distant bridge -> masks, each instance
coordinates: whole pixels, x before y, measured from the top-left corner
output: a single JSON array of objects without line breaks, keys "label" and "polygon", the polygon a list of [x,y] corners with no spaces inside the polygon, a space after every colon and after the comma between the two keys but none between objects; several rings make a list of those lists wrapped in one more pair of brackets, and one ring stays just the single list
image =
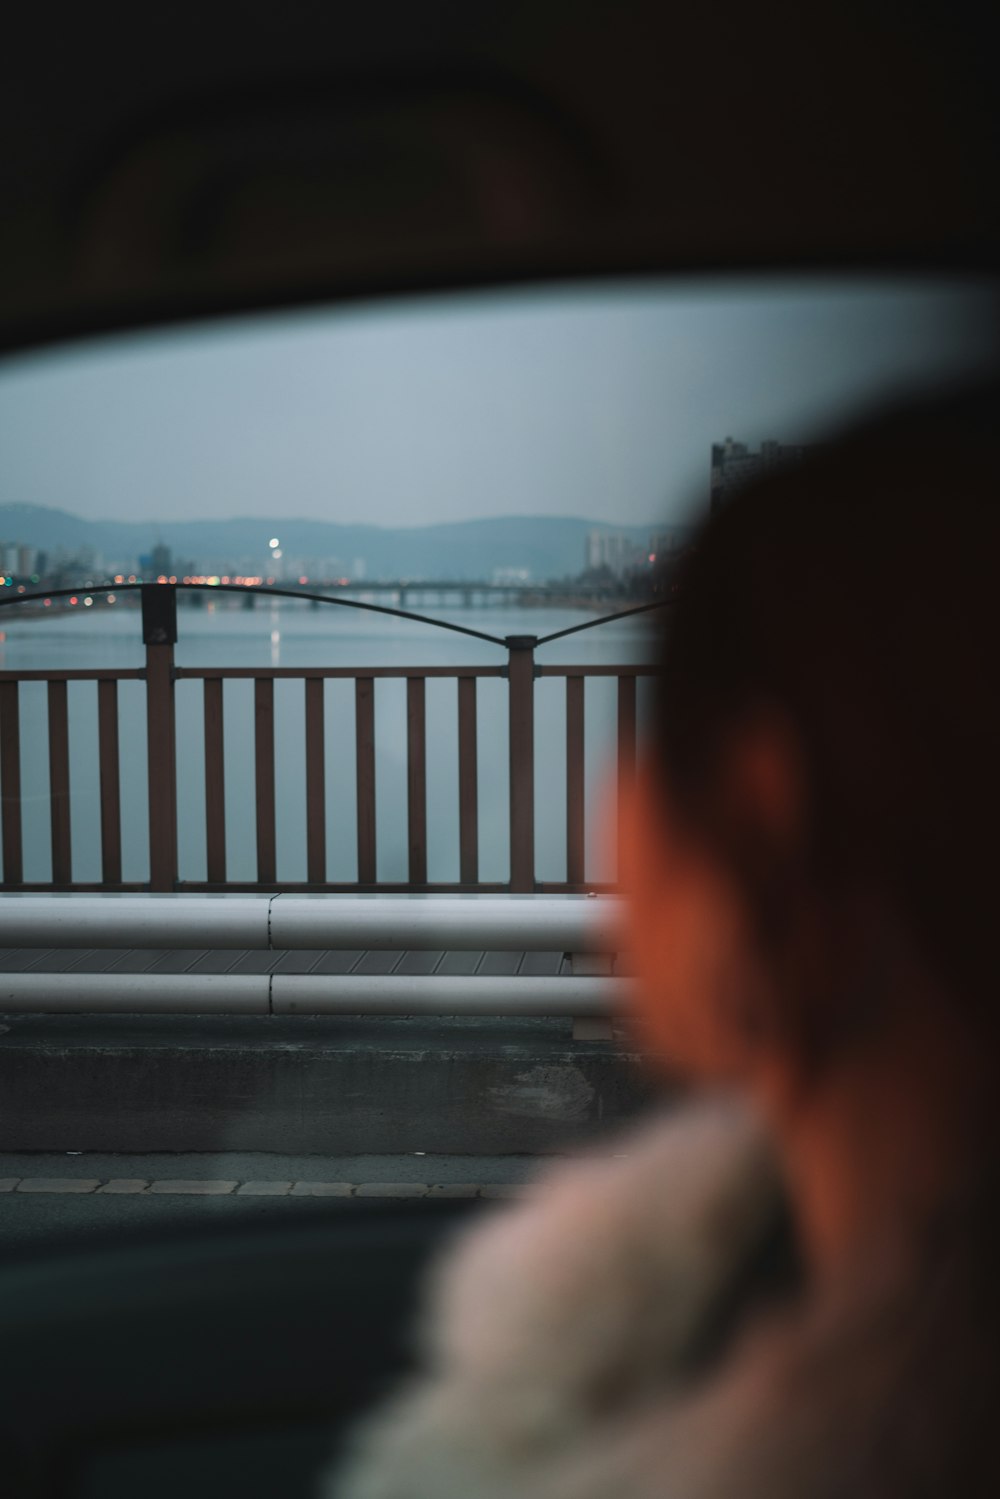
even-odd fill
[{"label": "distant bridge", "polygon": [[[375,595],[400,608],[426,607],[537,607],[556,606],[570,608],[602,607],[613,601],[628,602],[614,584],[587,585],[570,581],[564,583],[494,582],[459,579],[310,579],[306,583],[282,580],[280,586],[290,591],[315,592],[354,598]],[[265,596],[247,591],[246,607],[253,607],[256,598]]]}]

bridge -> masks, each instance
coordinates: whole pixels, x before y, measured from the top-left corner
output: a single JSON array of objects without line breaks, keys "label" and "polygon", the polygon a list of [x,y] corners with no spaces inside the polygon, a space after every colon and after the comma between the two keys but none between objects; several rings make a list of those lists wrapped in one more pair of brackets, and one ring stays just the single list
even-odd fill
[{"label": "bridge", "polygon": [[[597,619],[543,636],[499,635],[364,600],[221,583],[109,585],[139,595],[144,665],[0,671],[0,1010],[22,1041],[0,1054],[0,1084],[9,1149],[205,1150],[216,1140],[220,1117],[245,1150],[328,1151],[331,1131],[341,1150],[406,1152],[415,1110],[438,1150],[506,1153],[558,1148],[630,1114],[649,1095],[635,1047],[617,1020],[622,982],[609,935],[612,886],[589,870],[584,769],[585,685],[593,677],[614,683],[617,782],[623,792],[635,768],[637,744],[636,684],[655,669],[641,664],[546,663],[544,645],[603,623]],[[321,605],[399,614],[493,644],[499,660],[480,665],[182,666],[175,660],[179,596],[217,590],[256,598],[304,596]],[[428,877],[427,686],[428,680],[453,684],[456,704],[459,878],[437,882]],[[535,694],[548,677],[565,697],[565,876],[545,882],[536,872]],[[375,684],[387,678],[405,683],[406,879],[388,879],[381,870],[377,830]],[[280,880],[277,867],[276,682],[302,684],[306,880]],[[233,878],[228,866],[224,701],[228,685],[253,685],[252,768],[256,879]],[[332,771],[324,688],[333,679],[352,688],[357,875],[340,881],[328,878],[326,803]],[[480,804],[496,789],[479,785],[479,692],[487,680],[504,689],[510,872],[502,881],[481,877],[479,843]],[[177,690],[184,683],[200,694],[206,878],[192,879],[178,858]],[[140,691],[145,719],[149,865],[146,879],[123,879],[120,693]],[[73,838],[69,708],[91,692],[100,785],[100,880],[81,878]],[[28,756],[48,759],[48,875],[25,878],[23,763]],[[45,687],[47,743],[24,740],[20,697],[29,682]],[[37,1097],[59,1100],[40,1118]]]},{"label": "bridge", "polygon": [[[293,595],[298,592],[309,594],[319,591],[335,597],[352,598],[379,597],[389,599],[403,609],[412,606],[466,608],[512,607],[526,608],[553,607],[590,609],[620,602],[625,598],[621,587],[613,582],[594,584],[572,580],[540,582],[497,582],[462,579],[336,579],[281,582],[280,586]],[[248,591],[248,607],[252,607],[260,595],[252,584]],[[189,594],[187,602],[201,601],[198,595]]]},{"label": "bridge", "polygon": [[339,592],[347,596],[358,596],[366,593],[395,595],[402,608],[407,600],[419,600],[425,605],[431,602],[461,601],[464,607],[498,605],[528,607],[547,605],[592,605],[605,602],[620,595],[614,584],[600,586],[586,585],[574,582],[496,582],[460,580],[397,580],[353,580],[345,584],[340,580],[334,585]]}]

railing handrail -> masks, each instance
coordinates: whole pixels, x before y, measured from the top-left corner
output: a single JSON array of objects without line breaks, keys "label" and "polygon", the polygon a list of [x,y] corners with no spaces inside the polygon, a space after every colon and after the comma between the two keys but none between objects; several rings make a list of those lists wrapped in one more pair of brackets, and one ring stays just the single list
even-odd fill
[{"label": "railing handrail", "polygon": [[[406,840],[409,888],[421,890],[541,892],[535,866],[535,684],[538,677],[564,678],[566,706],[566,880],[548,882],[548,888],[578,893],[595,887],[586,878],[586,806],[584,768],[584,684],[591,675],[617,678],[617,765],[619,788],[625,788],[634,771],[637,742],[637,679],[657,671],[649,664],[540,665],[535,658],[539,646],[584,628],[577,625],[544,637],[517,633],[502,638],[386,606],[256,585],[141,583],[93,586],[93,592],[119,587],[141,592],[144,668],[0,671],[0,792],[3,804],[3,887],[24,889],[19,684],[30,680],[47,683],[51,889],[74,889],[68,684],[89,679],[97,683],[102,885],[120,890],[136,887],[122,878],[121,791],[117,684],[140,678],[144,689],[151,891],[232,889],[227,867],[224,683],[237,678],[253,681],[253,752],[258,890],[281,889],[277,876],[276,680],[304,681],[304,720],[307,889],[330,891],[338,884],[327,879],[325,678],[354,682],[357,877],[347,888],[380,892],[376,832],[376,679],[406,679],[405,751],[407,784]],[[501,646],[508,657],[503,664],[428,666],[179,666],[175,659],[178,588],[218,589],[232,593],[308,599],[434,624]],[[459,881],[435,882],[428,879],[427,679],[447,678],[457,683]],[[507,702],[510,880],[494,882],[480,880],[477,691],[477,678],[506,678]],[[178,844],[175,688],[184,678],[201,681],[203,695],[206,879],[181,881]],[[584,623],[591,628],[669,604],[666,599]],[[2,606],[84,591],[68,590],[0,598]]]}]

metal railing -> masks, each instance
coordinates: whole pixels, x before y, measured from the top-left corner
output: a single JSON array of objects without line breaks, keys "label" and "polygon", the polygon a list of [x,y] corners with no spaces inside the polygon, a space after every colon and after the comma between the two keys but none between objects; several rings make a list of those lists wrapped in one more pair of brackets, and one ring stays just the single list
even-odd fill
[{"label": "metal railing", "polygon": [[[205,585],[135,584],[141,595],[145,667],[0,671],[0,797],[2,801],[2,890],[234,891],[259,890],[581,893],[599,887],[585,873],[584,684],[591,677],[617,680],[617,775],[622,789],[633,773],[636,754],[636,683],[656,670],[650,665],[539,665],[537,646],[606,621],[600,618],[541,638],[522,634],[502,637],[383,605],[273,588],[254,590],[230,584],[230,591],[309,600],[421,621],[492,643],[506,651],[506,662],[491,665],[423,666],[182,667],[175,663],[178,588]],[[426,682],[439,677],[454,680],[457,693],[459,880],[446,883],[428,881]],[[541,676],[565,679],[566,879],[541,882],[535,876],[535,681]],[[386,677],[406,681],[407,881],[379,881],[377,868],[375,682]],[[477,685],[489,678],[507,680],[510,881],[485,881],[480,878]],[[333,678],[354,681],[357,880],[328,881],[326,823],[327,771],[324,684]],[[306,882],[278,881],[276,856],[275,681],[292,678],[304,683],[304,785],[306,816]],[[223,684],[239,679],[252,680],[256,856],[256,881],[232,880],[227,875],[226,792],[223,711]],[[96,684],[100,817],[101,881],[73,880],[68,684],[80,680]],[[206,880],[179,880],[175,688],[183,680],[203,683]],[[44,682],[47,689],[51,880],[24,880],[19,687],[25,682]],[[122,880],[122,834],[118,684],[130,681],[144,682],[150,867],[148,883]],[[665,606],[656,601],[606,617],[611,620]],[[3,601],[23,606],[27,596]]]}]

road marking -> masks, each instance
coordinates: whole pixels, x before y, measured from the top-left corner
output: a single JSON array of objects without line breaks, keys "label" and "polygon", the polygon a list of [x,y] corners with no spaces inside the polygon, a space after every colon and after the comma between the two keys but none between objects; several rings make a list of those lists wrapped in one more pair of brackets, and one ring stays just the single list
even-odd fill
[{"label": "road marking", "polygon": [[100,1184],[99,1179],[69,1178],[43,1178],[22,1178],[16,1190],[21,1193],[50,1193],[77,1194],[94,1192]]},{"label": "road marking", "polygon": [[298,1196],[332,1196],[341,1197],[353,1195],[355,1188],[351,1183],[337,1182],[299,1181],[292,1186],[291,1195]]},{"label": "road marking", "polygon": [[96,1195],[148,1195],[310,1197],[350,1197],[404,1199],[423,1198],[515,1198],[536,1190],[536,1183],[398,1183],[376,1182],[357,1183],[316,1181],[250,1180],[243,1182],[227,1179],[168,1179],[116,1178],[108,1179],[37,1177],[33,1178],[0,1178],[0,1193]]},{"label": "road marking", "polygon": [[428,1196],[430,1190],[428,1184],[404,1183],[364,1183],[357,1187],[355,1193],[356,1197],[390,1197],[399,1198]]},{"label": "road marking", "polygon": [[202,1195],[225,1195],[233,1193],[239,1184],[236,1180],[206,1179],[175,1179],[153,1181],[149,1189],[151,1194]]}]

